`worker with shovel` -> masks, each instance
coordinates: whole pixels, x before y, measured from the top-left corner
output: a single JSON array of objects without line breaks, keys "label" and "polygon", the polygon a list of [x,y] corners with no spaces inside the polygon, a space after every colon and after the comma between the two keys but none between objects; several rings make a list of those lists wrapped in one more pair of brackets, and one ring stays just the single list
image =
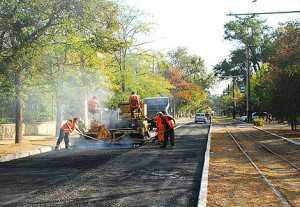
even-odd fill
[{"label": "worker with shovel", "polygon": [[176,122],[174,118],[170,115],[168,114],[164,111],[162,111],[163,116],[162,117],[163,122],[165,127],[164,133],[164,137],[163,146],[161,147],[165,148],[167,146],[168,140],[169,138],[170,140],[171,147],[175,145],[175,132],[174,130]]},{"label": "worker with shovel", "polygon": [[78,118],[74,118],[70,120],[69,120],[61,126],[59,135],[55,148],[56,150],[59,149],[59,146],[63,138],[65,143],[65,148],[68,149],[70,147],[69,142],[69,134],[73,132],[74,130],[81,134],[82,134],[78,127]]}]

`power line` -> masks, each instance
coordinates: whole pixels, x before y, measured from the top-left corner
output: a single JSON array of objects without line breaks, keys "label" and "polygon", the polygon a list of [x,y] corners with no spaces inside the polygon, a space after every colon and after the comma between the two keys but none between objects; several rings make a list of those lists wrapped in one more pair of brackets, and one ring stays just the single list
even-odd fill
[{"label": "power line", "polygon": [[263,15],[278,14],[283,14],[296,13],[300,13],[300,11],[276,11],[272,12],[264,12],[248,13],[230,13],[226,15],[229,16],[248,16],[253,15],[251,16],[259,15]]}]

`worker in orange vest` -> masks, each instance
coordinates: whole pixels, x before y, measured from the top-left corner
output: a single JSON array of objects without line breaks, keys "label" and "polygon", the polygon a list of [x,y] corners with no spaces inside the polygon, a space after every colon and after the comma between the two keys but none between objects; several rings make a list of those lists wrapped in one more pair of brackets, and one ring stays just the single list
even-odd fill
[{"label": "worker in orange vest", "polygon": [[99,104],[96,96],[93,96],[92,99],[91,98],[88,102],[88,110],[91,114],[95,115],[94,114],[98,112],[98,110]]},{"label": "worker in orange vest", "polygon": [[58,149],[60,144],[62,140],[63,138],[65,143],[65,148],[68,149],[69,147],[69,134],[73,132],[75,130],[81,133],[81,132],[78,127],[78,118],[74,118],[70,120],[69,120],[61,126],[59,136],[56,145],[55,149]]},{"label": "worker in orange vest", "polygon": [[154,119],[156,123],[157,133],[158,140],[159,144],[163,144],[164,140],[164,133],[165,127],[163,123],[163,116],[162,112],[160,112],[156,114],[153,119]]},{"label": "worker in orange vest", "polygon": [[140,101],[140,97],[134,92],[132,92],[129,98],[130,111],[131,113],[131,118],[134,118],[134,111],[137,109],[140,114],[141,105]]},{"label": "worker in orange vest", "polygon": [[166,148],[168,141],[169,138],[170,140],[171,147],[175,145],[175,132],[174,130],[176,122],[174,118],[170,115],[169,115],[164,111],[162,111],[163,117],[162,116],[162,121],[165,127],[164,134],[164,140],[163,145],[162,147]]}]

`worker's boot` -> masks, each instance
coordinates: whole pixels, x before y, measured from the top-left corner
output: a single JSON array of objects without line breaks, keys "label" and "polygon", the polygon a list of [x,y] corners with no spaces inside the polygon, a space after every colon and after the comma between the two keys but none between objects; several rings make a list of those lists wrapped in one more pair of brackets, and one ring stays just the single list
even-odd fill
[{"label": "worker's boot", "polygon": [[59,148],[59,146],[57,144],[55,147],[55,150],[58,150]]}]

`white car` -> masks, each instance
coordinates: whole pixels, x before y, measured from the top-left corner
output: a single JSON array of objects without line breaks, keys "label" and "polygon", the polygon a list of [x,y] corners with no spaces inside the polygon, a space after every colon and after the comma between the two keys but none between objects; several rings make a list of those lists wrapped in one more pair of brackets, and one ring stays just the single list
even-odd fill
[{"label": "white car", "polygon": [[238,119],[243,122],[247,121],[247,116],[242,116]]},{"label": "white car", "polygon": [[207,116],[206,118],[205,113],[201,112],[197,113],[196,112],[195,119],[195,123],[199,123],[197,122],[202,123],[208,124],[206,123],[208,123]]}]

